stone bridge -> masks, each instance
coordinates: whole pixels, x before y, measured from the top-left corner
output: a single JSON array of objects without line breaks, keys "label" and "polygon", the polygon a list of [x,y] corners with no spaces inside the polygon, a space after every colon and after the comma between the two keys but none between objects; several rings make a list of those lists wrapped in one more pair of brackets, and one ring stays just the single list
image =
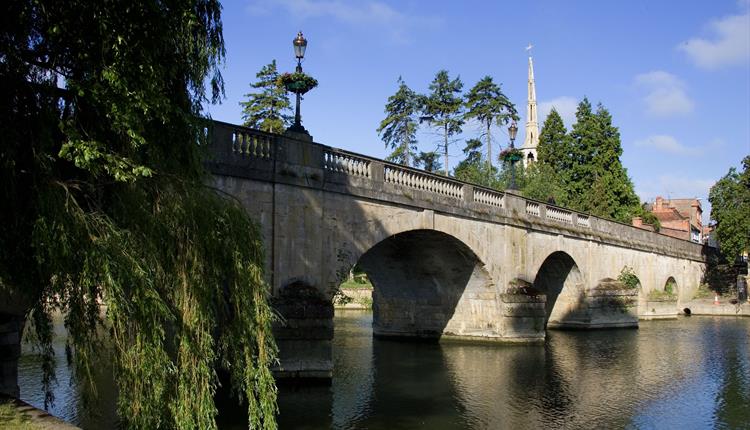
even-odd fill
[{"label": "stone bridge", "polygon": [[[705,269],[703,246],[525,198],[510,191],[501,192],[319,144],[300,136],[271,134],[215,121],[207,127],[214,185],[238,199],[260,226],[266,249],[266,276],[272,288],[275,307],[283,319],[275,325],[275,335],[280,348],[279,376],[304,377],[330,377],[332,372],[333,296],[354,263],[366,271],[373,284],[373,334],[385,336],[520,342],[543,342],[546,328],[596,328],[637,327],[639,317],[676,316],[681,302],[692,298]],[[648,301],[649,292],[663,290],[667,284],[676,289],[676,297],[657,306]],[[616,280],[625,266],[633,269],[641,285],[630,289]]]}]

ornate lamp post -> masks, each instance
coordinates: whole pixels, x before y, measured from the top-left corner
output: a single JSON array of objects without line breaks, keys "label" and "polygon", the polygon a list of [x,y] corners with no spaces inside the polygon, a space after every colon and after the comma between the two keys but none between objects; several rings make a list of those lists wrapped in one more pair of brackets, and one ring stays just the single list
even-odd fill
[{"label": "ornate lamp post", "polygon": [[[304,57],[307,45],[307,41],[304,37],[301,30],[293,41],[294,52],[297,59],[296,73],[302,73],[302,69],[301,62]],[[289,129],[290,131],[307,134],[306,129],[301,124],[300,106],[301,96],[303,93],[300,88],[292,90],[296,95],[296,104],[294,124]]]},{"label": "ornate lamp post", "polygon": [[511,180],[510,189],[516,190],[515,177],[515,164],[517,160],[515,153],[514,141],[516,137],[518,128],[514,120],[510,125],[508,129],[510,140],[510,150],[511,172]]}]

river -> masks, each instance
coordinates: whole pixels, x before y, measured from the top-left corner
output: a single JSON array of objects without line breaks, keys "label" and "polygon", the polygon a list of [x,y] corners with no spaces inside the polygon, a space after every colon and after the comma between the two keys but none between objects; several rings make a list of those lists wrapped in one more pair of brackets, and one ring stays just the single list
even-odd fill
[{"label": "river", "polygon": [[[334,375],[331,386],[279,387],[280,429],[488,429],[583,428],[694,429],[707,428],[750,429],[750,318],[716,317],[688,317],[667,321],[641,321],[639,330],[550,331],[545,345],[525,346],[461,343],[414,343],[373,339],[371,330],[372,314],[366,311],[340,311],[335,318]],[[98,408],[105,413],[95,419],[85,418],[80,411],[79,398],[64,363],[64,348],[59,341],[57,401],[52,413],[92,429],[110,426],[112,406]],[[20,365],[22,398],[35,405],[41,405],[38,359],[27,347]],[[241,423],[221,419],[222,428],[242,428]],[[105,401],[111,405],[112,397],[104,390]]]}]

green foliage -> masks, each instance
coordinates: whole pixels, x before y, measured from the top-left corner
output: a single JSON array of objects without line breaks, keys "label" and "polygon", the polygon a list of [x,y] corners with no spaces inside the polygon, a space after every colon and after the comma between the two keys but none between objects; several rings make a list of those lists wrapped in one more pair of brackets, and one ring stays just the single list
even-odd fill
[{"label": "green foliage", "polygon": [[498,170],[494,166],[490,167],[484,160],[481,151],[482,144],[480,140],[476,139],[470,139],[466,141],[466,145],[463,150],[465,157],[454,169],[454,177],[460,180],[475,184],[493,188],[500,189],[500,185],[497,178]]},{"label": "green foliage", "polygon": [[627,266],[623,266],[617,280],[621,282],[626,288],[631,289],[635,289],[640,287],[640,282],[634,271],[632,267]]},{"label": "green foliage", "polygon": [[553,107],[547,116],[544,123],[539,137],[538,154],[538,162],[552,166],[555,170],[564,171],[570,169],[572,149],[571,143],[562,119],[554,107]]},{"label": "green foliage", "polygon": [[620,161],[622,150],[618,129],[612,125],[611,115],[602,105],[598,106],[596,113],[592,112],[591,105],[585,97],[578,107],[576,114],[577,121],[571,132],[571,152],[570,169],[566,177],[566,189],[570,205],[574,208],[598,216],[629,223],[632,217],[639,212],[639,200],[634,191],[633,185]]},{"label": "green foliage", "polygon": [[401,77],[398,78],[399,88],[395,94],[389,97],[385,108],[386,118],[382,120],[377,130],[386,147],[394,149],[393,153],[387,157],[387,160],[408,166],[414,157],[416,149],[416,137],[417,123],[415,118],[419,110],[419,102],[417,94],[408,87]]},{"label": "green foliage", "polygon": [[450,138],[455,135],[461,133],[464,122],[464,118],[462,110],[463,104],[461,93],[463,86],[460,77],[450,80],[447,70],[440,70],[436,75],[429,87],[430,94],[420,99],[422,112],[425,116],[430,117],[430,125],[441,133],[443,137],[443,150],[447,161],[448,147],[450,143]]},{"label": "green foliage", "polygon": [[750,156],[746,156],[742,161],[742,170],[738,172],[734,167],[730,168],[729,172],[712,187],[709,194],[709,200],[711,204],[711,218],[716,222],[715,232],[721,251],[731,263],[744,252],[750,251],[750,199]]},{"label": "green foliage", "polygon": [[[24,296],[47,364],[52,361],[50,313],[59,309],[65,316],[76,377],[84,383],[92,380],[92,369],[105,349],[110,349],[119,393],[118,410],[124,428],[216,428],[213,395],[218,386],[216,368],[228,371],[235,395],[246,402],[251,427],[275,428],[276,391],[269,367],[275,358],[267,284],[262,279],[263,252],[259,233],[240,205],[219,196],[207,183],[202,166],[205,131],[198,117],[207,98],[205,84],[210,83],[212,100],[218,100],[223,88],[218,66],[224,55],[219,3],[214,0],[145,1],[116,3],[87,0],[64,2],[21,0],[7,5],[0,37],[0,124],[5,132],[0,152],[0,193],[4,206],[0,218],[0,314],[20,311],[8,307],[6,297]],[[44,366],[46,385],[51,381],[51,366]]]},{"label": "green foliage", "polygon": [[571,147],[569,166],[566,188],[570,197],[570,204],[577,209],[582,209],[588,205],[588,201],[591,197],[588,194],[594,182],[594,156],[597,144],[596,127],[591,105],[586,97],[579,103],[576,113],[576,121],[570,133]]},{"label": "green foliage", "polygon": [[285,89],[290,92],[304,94],[318,86],[318,81],[312,77],[302,72],[297,71],[293,73],[284,73],[277,77],[277,85]]},{"label": "green foliage", "polygon": [[440,162],[438,153],[434,151],[429,152],[420,152],[419,156],[415,160],[415,166],[420,167],[429,172],[437,172],[442,168],[442,164]]},{"label": "green foliage", "polygon": [[[537,151],[538,159],[536,164],[542,174],[540,178],[548,181],[550,190],[548,194],[553,195],[559,205],[566,205],[568,201],[567,185],[570,181],[569,176],[572,166],[572,147],[570,137],[558,112],[552,108],[543,125],[539,138],[539,142]],[[553,194],[552,189],[557,190]]]},{"label": "green foliage", "polygon": [[665,290],[651,290],[648,295],[648,300],[657,301],[671,301],[676,300],[676,294],[673,292]]},{"label": "green foliage", "polygon": [[511,163],[518,162],[523,160],[523,153],[520,149],[507,147],[498,154],[498,159],[503,162],[507,163]]},{"label": "green foliage", "polygon": [[491,164],[492,159],[491,146],[491,128],[493,124],[499,126],[506,124],[513,119],[518,119],[516,110],[514,105],[501,90],[500,86],[494,83],[491,76],[485,76],[467,93],[465,99],[466,119],[475,119],[485,126],[485,133],[487,148],[487,162]]},{"label": "green foliage", "polygon": [[646,210],[641,205],[641,209],[636,214],[636,216],[640,216],[642,218],[642,222],[651,226],[655,229],[653,230],[657,232],[661,229],[660,221],[653,212]]},{"label": "green foliage", "polygon": [[515,169],[515,185],[516,189],[521,191],[522,194],[527,185],[527,179],[526,170],[520,161],[515,163],[505,162],[502,164],[498,174],[496,185],[498,190],[503,190],[511,188],[512,182],[513,172]]},{"label": "green foliage", "polygon": [[532,164],[525,170],[524,185],[521,190],[524,196],[529,198],[554,204],[560,206],[565,205],[566,194],[564,189],[559,180],[559,174],[549,164],[538,162]]},{"label": "green foliage", "polygon": [[373,305],[373,299],[370,297],[362,297],[358,299],[357,300],[357,301],[363,308],[368,309],[372,309]]},{"label": "green foliage", "polygon": [[5,403],[0,403],[0,428],[4,429],[25,430],[41,430],[42,427],[34,423],[29,415],[9,401]]},{"label": "green foliage", "polygon": [[250,85],[253,88],[259,90],[259,92],[245,94],[249,101],[239,102],[243,108],[242,117],[246,126],[273,133],[281,133],[291,122],[291,105],[285,89],[278,84],[279,76],[275,59],[265,66],[256,74],[257,82]]},{"label": "green foliage", "polygon": [[715,294],[715,292],[711,289],[709,285],[705,283],[701,283],[695,293],[693,297],[693,299],[698,299],[713,298]]},{"label": "green foliage", "polygon": [[676,293],[677,288],[675,280],[673,278],[669,278],[665,285],[664,291],[669,295],[672,295]]}]

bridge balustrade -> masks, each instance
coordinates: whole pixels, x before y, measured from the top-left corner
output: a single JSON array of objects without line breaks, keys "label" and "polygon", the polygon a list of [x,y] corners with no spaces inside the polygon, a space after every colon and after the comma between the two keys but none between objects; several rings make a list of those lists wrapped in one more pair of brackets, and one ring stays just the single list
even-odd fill
[{"label": "bridge balustrade", "polygon": [[[379,184],[387,184],[391,187],[401,187],[447,197],[471,205],[487,206],[500,211],[512,207],[508,199],[526,216],[587,229],[593,228],[590,216],[521,197],[515,194],[509,195],[503,192],[460,181],[440,175],[351,152],[310,142],[305,142],[282,135],[268,133],[241,126],[210,120],[203,132],[207,133],[212,152],[217,159],[212,165],[222,164],[229,167],[233,175],[242,170],[255,172],[254,176],[273,179],[274,164],[292,165],[301,164],[337,175],[341,178],[351,177],[358,178],[360,184],[373,183],[373,188],[384,189]],[[301,157],[300,152],[308,154]]]},{"label": "bridge balustrade", "polygon": [[363,177],[367,178],[371,177],[371,163],[369,159],[357,156],[349,153],[345,153],[331,149],[324,149],[324,158],[323,165],[325,170],[350,175]]},{"label": "bridge balustrade", "polygon": [[532,201],[526,201],[526,213],[531,216],[540,217],[541,213],[540,204]]},{"label": "bridge balustrade", "polygon": [[273,138],[266,134],[247,128],[237,128],[232,134],[232,152],[239,155],[264,159],[271,159],[272,142]]},{"label": "bridge balustrade", "polygon": [[473,186],[473,195],[474,201],[480,203],[501,208],[504,206],[504,193],[496,191],[492,191],[487,189],[480,189]]},{"label": "bridge balustrade", "polygon": [[545,213],[546,211],[546,217],[553,220],[565,223],[572,224],[573,222],[572,212],[558,208],[554,207],[547,207]]},{"label": "bridge balustrade", "polygon": [[386,183],[390,183],[443,195],[458,199],[463,198],[462,183],[425,172],[403,166],[392,164],[384,164],[384,178]]}]

